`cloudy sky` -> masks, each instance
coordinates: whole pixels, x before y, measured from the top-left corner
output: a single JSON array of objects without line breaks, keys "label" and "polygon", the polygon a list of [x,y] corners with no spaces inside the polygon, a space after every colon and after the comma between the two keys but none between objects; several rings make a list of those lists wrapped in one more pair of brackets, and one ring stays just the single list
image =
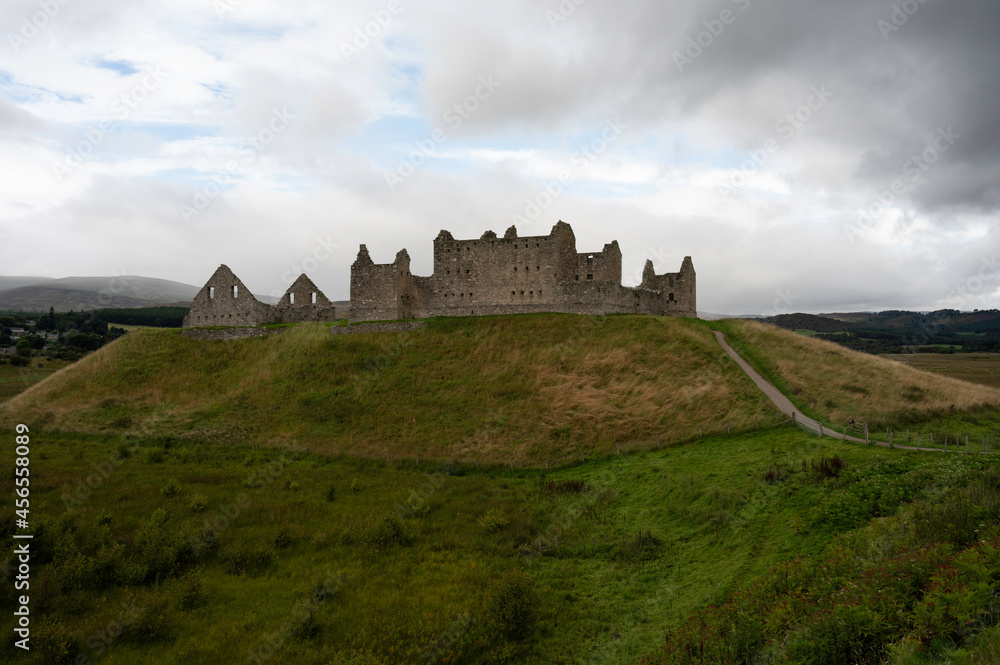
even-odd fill
[{"label": "cloudy sky", "polygon": [[441,228],[466,239],[516,224],[521,235],[544,235],[560,218],[574,225],[579,251],[597,250],[617,238],[624,254],[623,283],[637,284],[646,258],[661,272],[675,270],[691,254],[698,274],[699,310],[722,313],[999,307],[1000,298],[1000,6],[992,0],[655,0],[506,0],[502,2],[262,0],[3,0],[0,11],[0,206],[0,274],[52,276],[131,274],[202,284],[220,263],[227,263],[256,293],[280,293],[303,270],[334,300],[349,296],[349,268],[362,242],[381,263],[406,246],[417,274],[430,274],[432,239]]}]

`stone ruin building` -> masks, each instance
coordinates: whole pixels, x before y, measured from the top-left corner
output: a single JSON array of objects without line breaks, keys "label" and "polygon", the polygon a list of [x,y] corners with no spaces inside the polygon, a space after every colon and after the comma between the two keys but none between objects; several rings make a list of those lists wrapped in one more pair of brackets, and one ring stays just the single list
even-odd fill
[{"label": "stone ruin building", "polygon": [[220,326],[253,326],[276,323],[293,323],[315,321],[334,321],[335,308],[331,302],[305,274],[300,275],[287,290],[276,305],[265,304],[257,300],[227,265],[221,265],[194,298],[189,312],[183,322],[183,327]]},{"label": "stone ruin building", "polygon": [[696,276],[691,257],[685,257],[679,272],[656,275],[651,261],[647,260],[639,287],[622,287],[622,256],[617,240],[605,245],[601,252],[577,253],[575,236],[569,224],[559,221],[548,236],[518,237],[514,225],[500,238],[490,230],[477,239],[457,240],[445,229],[434,239],[433,274],[428,277],[411,275],[408,251],[400,250],[391,264],[375,264],[363,243],[351,270],[350,299],[350,321],[396,320],[437,316],[458,316],[544,312],[558,312],[597,315],[616,313],[637,313],[696,317]]}]

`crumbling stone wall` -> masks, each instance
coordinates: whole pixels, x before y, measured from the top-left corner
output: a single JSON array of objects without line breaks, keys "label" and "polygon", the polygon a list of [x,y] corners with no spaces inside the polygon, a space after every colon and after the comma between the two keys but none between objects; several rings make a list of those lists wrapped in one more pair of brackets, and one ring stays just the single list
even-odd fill
[{"label": "crumbling stone wall", "polygon": [[183,321],[183,327],[236,326],[254,326],[276,323],[291,323],[309,321],[334,321],[335,308],[329,300],[304,273],[289,288],[275,307],[258,301],[237,276],[225,265],[221,265],[209,279],[193,300],[188,314]]},{"label": "crumbling stone wall", "polygon": [[259,302],[237,276],[225,265],[221,265],[194,298],[189,313],[183,321],[183,327],[229,326],[253,326],[274,322],[274,316],[269,305]]},{"label": "crumbling stone wall", "polygon": [[305,274],[301,274],[292,284],[275,307],[277,315],[282,323],[289,323],[327,321],[333,321],[335,316],[335,308],[332,303]]},{"label": "crumbling stone wall", "polygon": [[434,240],[434,267],[431,277],[411,276],[409,256],[403,249],[392,264],[375,264],[362,244],[351,274],[351,321],[537,312],[564,312],[588,314],[641,313],[696,316],[694,267],[689,256],[685,259],[680,273],[656,276],[649,261],[642,286],[633,288],[621,286],[622,256],[617,240],[604,246],[601,252],[577,253],[575,237],[569,224],[559,221],[548,236],[518,237],[515,226],[509,227],[502,238],[490,230],[477,239],[457,240],[443,229]]}]

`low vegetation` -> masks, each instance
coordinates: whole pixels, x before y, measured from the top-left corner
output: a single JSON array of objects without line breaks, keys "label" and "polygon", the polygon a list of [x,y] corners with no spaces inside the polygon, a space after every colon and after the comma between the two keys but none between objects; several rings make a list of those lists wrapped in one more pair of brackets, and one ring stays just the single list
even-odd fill
[{"label": "low vegetation", "polygon": [[1000,390],[920,371],[894,361],[850,350],[838,345],[759,323],[742,320],[729,320],[712,324],[726,333],[732,345],[801,409],[840,430],[850,420],[869,423],[871,431],[890,427],[901,431],[919,425],[929,431],[971,433],[975,442],[988,432],[996,432],[998,423],[995,406],[1000,404]]},{"label": "low vegetation", "polygon": [[744,429],[779,421],[780,414],[722,351],[706,325],[681,319],[628,316],[590,317],[548,314],[430,320],[425,328],[408,333],[331,335],[324,324],[300,325],[266,338],[218,342],[193,341],[174,331],[138,330],[84,359],[67,372],[29,390],[0,409],[0,421],[18,415],[50,428],[191,436],[271,445],[294,444],[377,457],[412,457],[540,464],[617,451],[621,445],[648,447],[697,438],[699,434]]}]

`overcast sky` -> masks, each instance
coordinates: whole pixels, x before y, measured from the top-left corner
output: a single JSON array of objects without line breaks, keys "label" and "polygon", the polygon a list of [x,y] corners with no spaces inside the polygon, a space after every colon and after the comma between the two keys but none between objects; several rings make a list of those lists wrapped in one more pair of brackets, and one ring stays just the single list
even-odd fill
[{"label": "overcast sky", "polygon": [[999,307],[1000,296],[1000,4],[992,0],[705,0],[699,1],[505,0],[501,2],[265,0],[3,0],[0,19],[6,35],[0,47],[0,274],[51,276],[130,274],[201,284],[224,262],[256,293],[279,294],[304,270],[333,299],[349,298],[349,267],[364,242],[376,262],[390,262],[398,249],[408,248],[415,274],[431,274],[432,240],[441,228],[467,239],[516,224],[521,235],[545,235],[559,219],[573,224],[579,251],[599,250],[614,238],[622,245],[624,284],[638,284],[643,263],[651,258],[658,273],[677,271],[685,255],[694,257],[700,311],[727,313]]}]

